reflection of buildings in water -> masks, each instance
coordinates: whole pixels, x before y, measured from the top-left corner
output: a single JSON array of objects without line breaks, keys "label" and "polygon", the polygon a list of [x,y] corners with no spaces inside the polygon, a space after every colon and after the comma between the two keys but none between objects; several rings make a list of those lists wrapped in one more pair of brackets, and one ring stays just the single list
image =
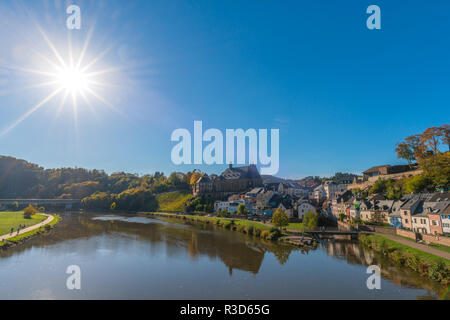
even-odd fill
[{"label": "reflection of buildings in water", "polygon": [[445,289],[439,284],[421,276],[417,273],[405,267],[397,266],[383,256],[381,256],[372,250],[362,247],[358,242],[344,242],[338,241],[334,242],[323,243],[322,248],[331,256],[333,256],[339,259],[344,259],[351,264],[358,264],[366,266],[373,265],[379,265],[381,270],[381,274],[383,278],[388,280],[397,285],[414,289],[425,288],[429,293],[422,298],[435,298],[437,294]]},{"label": "reflection of buildings in water", "polygon": [[197,233],[195,232],[191,232],[191,240],[188,245],[188,249],[187,249],[191,258],[195,258],[198,257],[199,253],[198,246],[198,242]]}]

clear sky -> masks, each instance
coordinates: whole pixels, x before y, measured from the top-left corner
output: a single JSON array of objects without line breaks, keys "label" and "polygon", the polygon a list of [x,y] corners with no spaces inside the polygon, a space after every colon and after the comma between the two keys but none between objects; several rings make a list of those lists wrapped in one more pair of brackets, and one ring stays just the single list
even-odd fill
[{"label": "clear sky", "polygon": [[[193,130],[193,120],[202,120],[204,128],[230,129],[239,128],[280,128],[280,168],[278,176],[296,178],[312,175],[329,175],[339,171],[358,173],[374,165],[401,163],[393,152],[395,143],[412,134],[419,133],[428,127],[449,123],[450,73],[450,1],[433,1],[432,5],[425,1],[324,1],[152,1],[30,1],[3,0],[0,5],[0,154],[22,158],[46,167],[80,167],[139,173],[186,171],[198,168],[207,172],[220,172],[224,166],[173,165],[169,154],[175,143],[170,141],[171,132],[179,127]],[[97,97],[91,95],[85,100],[78,96],[76,109],[69,100],[59,109],[62,98],[59,94],[42,106],[36,105],[55,89],[51,86],[39,86],[49,81],[46,70],[59,62],[37,27],[38,25],[66,62],[71,51],[78,58],[89,33],[93,29],[83,64],[101,55],[90,71],[100,71],[95,89]],[[67,3],[81,6],[81,30],[66,29]],[[381,30],[368,30],[366,9],[371,3],[381,7]],[[31,69],[39,69],[42,74],[31,73]]]}]

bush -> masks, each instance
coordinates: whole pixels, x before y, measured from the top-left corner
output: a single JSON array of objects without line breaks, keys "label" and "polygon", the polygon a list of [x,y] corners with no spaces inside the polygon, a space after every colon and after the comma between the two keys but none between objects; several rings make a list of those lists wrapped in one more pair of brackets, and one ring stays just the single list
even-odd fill
[{"label": "bush", "polygon": [[30,205],[24,209],[24,215],[23,213],[24,218],[29,219],[31,219],[32,215],[36,214],[37,210],[31,205]]},{"label": "bush", "polygon": [[260,236],[262,239],[266,239],[267,240],[269,238],[270,232],[269,230],[263,230],[260,235]]}]

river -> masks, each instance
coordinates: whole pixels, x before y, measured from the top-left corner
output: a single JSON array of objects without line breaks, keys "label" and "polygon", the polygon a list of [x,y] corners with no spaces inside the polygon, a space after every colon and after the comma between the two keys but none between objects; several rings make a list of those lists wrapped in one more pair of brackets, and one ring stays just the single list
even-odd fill
[{"label": "river", "polygon": [[[444,292],[444,288],[407,270],[398,268],[362,247],[356,242],[346,241],[324,242],[315,249],[307,252],[288,246],[261,240],[236,232],[218,229],[208,225],[187,225],[168,219],[123,214],[75,213],[62,213],[62,220],[49,234],[35,237],[18,246],[0,252],[0,299],[436,299]],[[70,290],[66,288],[67,268],[71,265],[78,265],[81,271],[81,290]],[[381,289],[368,290],[366,283],[368,277],[367,266],[373,264],[381,265]]]}]

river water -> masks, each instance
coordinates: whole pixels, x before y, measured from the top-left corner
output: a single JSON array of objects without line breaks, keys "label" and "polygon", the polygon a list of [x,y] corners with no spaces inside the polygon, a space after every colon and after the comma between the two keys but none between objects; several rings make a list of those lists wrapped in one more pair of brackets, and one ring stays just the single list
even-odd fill
[{"label": "river water", "polygon": [[[176,220],[121,214],[77,213],[63,213],[63,219],[50,234],[37,236],[16,247],[0,252],[0,299],[437,299],[446,289],[407,270],[398,268],[362,247],[357,242],[339,241],[322,243],[316,250],[302,251],[292,247],[264,241],[236,232],[218,229],[211,226],[185,225]],[[366,282],[368,277],[367,266],[374,264],[381,265],[381,290],[368,290]],[[70,265],[79,266],[81,271],[81,290],[67,290],[66,282],[69,275],[65,272]]]}]

